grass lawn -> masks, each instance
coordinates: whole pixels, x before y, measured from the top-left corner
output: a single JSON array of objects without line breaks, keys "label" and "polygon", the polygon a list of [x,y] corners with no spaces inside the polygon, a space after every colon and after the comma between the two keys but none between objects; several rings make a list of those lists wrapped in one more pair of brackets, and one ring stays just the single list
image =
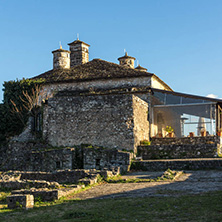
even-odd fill
[{"label": "grass lawn", "polygon": [[[199,195],[189,195],[177,197],[157,197],[135,198],[104,199],[98,200],[67,200],[65,199],[53,202],[36,204],[34,209],[28,210],[16,210],[0,209],[0,221],[27,222],[46,222],[69,221],[104,221],[102,222],[111,221],[190,221],[207,221],[211,222],[222,221],[222,191],[218,192],[212,192]],[[0,206],[4,206],[2,202]]]}]

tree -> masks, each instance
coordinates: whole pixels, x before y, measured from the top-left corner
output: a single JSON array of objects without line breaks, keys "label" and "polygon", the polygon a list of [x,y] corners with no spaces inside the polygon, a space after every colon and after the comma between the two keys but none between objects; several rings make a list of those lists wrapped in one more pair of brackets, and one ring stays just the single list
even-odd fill
[{"label": "tree", "polygon": [[41,113],[41,109],[42,103],[43,102],[53,96],[53,93],[50,93],[44,90],[42,86],[38,85],[35,85],[31,90],[30,92],[26,91],[22,91],[22,96],[19,96],[19,97],[22,102],[22,106],[17,106],[17,104],[12,100],[10,100],[13,106],[12,108],[12,112],[17,114],[19,116],[18,117],[24,126],[26,125],[26,119],[23,114],[24,110],[28,112],[29,116],[33,117],[34,123],[34,132],[36,127],[36,126],[40,124],[39,122],[39,118],[38,118]]}]

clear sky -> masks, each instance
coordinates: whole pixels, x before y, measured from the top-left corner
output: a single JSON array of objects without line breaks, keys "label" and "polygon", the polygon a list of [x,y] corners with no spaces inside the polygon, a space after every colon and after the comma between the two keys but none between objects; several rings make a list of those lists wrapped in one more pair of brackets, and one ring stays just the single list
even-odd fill
[{"label": "clear sky", "polygon": [[[64,49],[68,49],[67,43],[74,41],[79,32],[79,39],[91,45],[90,50],[90,60],[98,58],[117,63],[117,58],[123,55],[125,48],[129,55],[138,59],[141,66],[148,68],[148,72],[153,72],[170,86],[173,90],[181,92],[205,96],[212,94],[222,98],[222,15],[222,0],[139,0],[135,1],[127,0],[114,0],[110,1],[100,0],[17,0],[0,0],[0,80],[1,88],[4,81],[33,77],[46,71],[52,69],[52,50],[58,49],[60,40]],[[2,98],[2,91],[0,90],[0,101]]]}]

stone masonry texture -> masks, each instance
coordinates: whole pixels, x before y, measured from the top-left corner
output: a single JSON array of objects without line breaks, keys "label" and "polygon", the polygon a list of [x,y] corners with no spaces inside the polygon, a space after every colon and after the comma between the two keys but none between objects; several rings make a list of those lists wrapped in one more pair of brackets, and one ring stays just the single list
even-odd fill
[{"label": "stone masonry texture", "polygon": [[[122,149],[135,151],[138,144],[139,146],[139,140],[144,139],[148,139],[148,130],[149,126],[147,118],[148,114],[148,104],[134,95],[126,94],[124,95],[118,94],[96,95],[92,95],[86,96],[56,96],[48,100],[48,105],[44,107],[43,122],[43,135],[47,142],[53,146],[68,146],[84,144],[90,144],[105,147]],[[135,127],[135,120],[137,124]]]},{"label": "stone masonry texture", "polygon": [[[6,150],[5,157],[2,161],[0,158],[0,170],[6,171],[7,170],[37,171],[51,172],[60,171],[62,170],[64,176],[64,170],[70,170],[88,168],[86,169],[91,169],[95,168],[95,159],[93,159],[90,164],[85,157],[86,153],[89,154],[89,158],[96,158],[101,159],[103,164],[100,165],[99,169],[104,169],[104,168],[112,170],[119,167],[122,172],[128,169],[133,155],[128,152],[123,152],[116,149],[108,149],[100,147],[94,147],[91,145],[84,145],[72,147],[65,147],[55,148],[49,147],[45,144],[36,144],[32,142],[18,142],[12,141],[9,145]],[[78,174],[76,170],[74,175]],[[68,172],[69,175],[72,172]],[[97,164],[98,166],[98,159]]]},{"label": "stone masonry texture", "polygon": [[220,148],[220,141],[219,137],[215,136],[210,136],[206,137],[195,137],[173,138],[153,138],[150,146],[139,146],[138,149],[138,156],[141,156],[143,160],[156,159],[172,159],[195,158],[213,158],[218,157],[218,153]]},{"label": "stone masonry texture", "polygon": [[14,195],[8,196],[7,199],[8,208],[10,209],[21,208],[26,209],[33,208],[34,204],[34,196],[32,195],[26,194],[28,195],[16,194]]},{"label": "stone masonry texture", "polygon": [[199,159],[188,159],[160,160],[152,160],[136,161],[131,164],[131,170],[153,171],[158,171],[170,169],[173,170],[222,170],[222,159],[220,158],[203,158]]}]

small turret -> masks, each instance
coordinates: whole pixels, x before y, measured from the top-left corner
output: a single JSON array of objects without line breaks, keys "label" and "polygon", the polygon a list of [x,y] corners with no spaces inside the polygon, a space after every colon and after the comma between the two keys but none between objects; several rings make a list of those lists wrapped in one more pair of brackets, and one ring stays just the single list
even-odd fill
[{"label": "small turret", "polygon": [[119,57],[118,60],[119,60],[119,64],[127,67],[134,68],[134,62],[135,58],[130,56],[129,57],[126,51],[125,54],[123,57]]},{"label": "small turret", "polygon": [[77,38],[78,39],[73,42],[68,44],[70,48],[71,53],[70,58],[70,66],[73,67],[77,65],[80,65],[88,62],[89,60],[89,49],[90,45],[81,41]]},{"label": "small turret", "polygon": [[56,50],[52,51],[53,55],[53,69],[69,69],[70,67],[70,51],[62,49],[62,47],[60,44],[60,48]]},{"label": "small turret", "polygon": [[139,65],[134,69],[141,71],[145,71],[146,73],[147,69]]}]

